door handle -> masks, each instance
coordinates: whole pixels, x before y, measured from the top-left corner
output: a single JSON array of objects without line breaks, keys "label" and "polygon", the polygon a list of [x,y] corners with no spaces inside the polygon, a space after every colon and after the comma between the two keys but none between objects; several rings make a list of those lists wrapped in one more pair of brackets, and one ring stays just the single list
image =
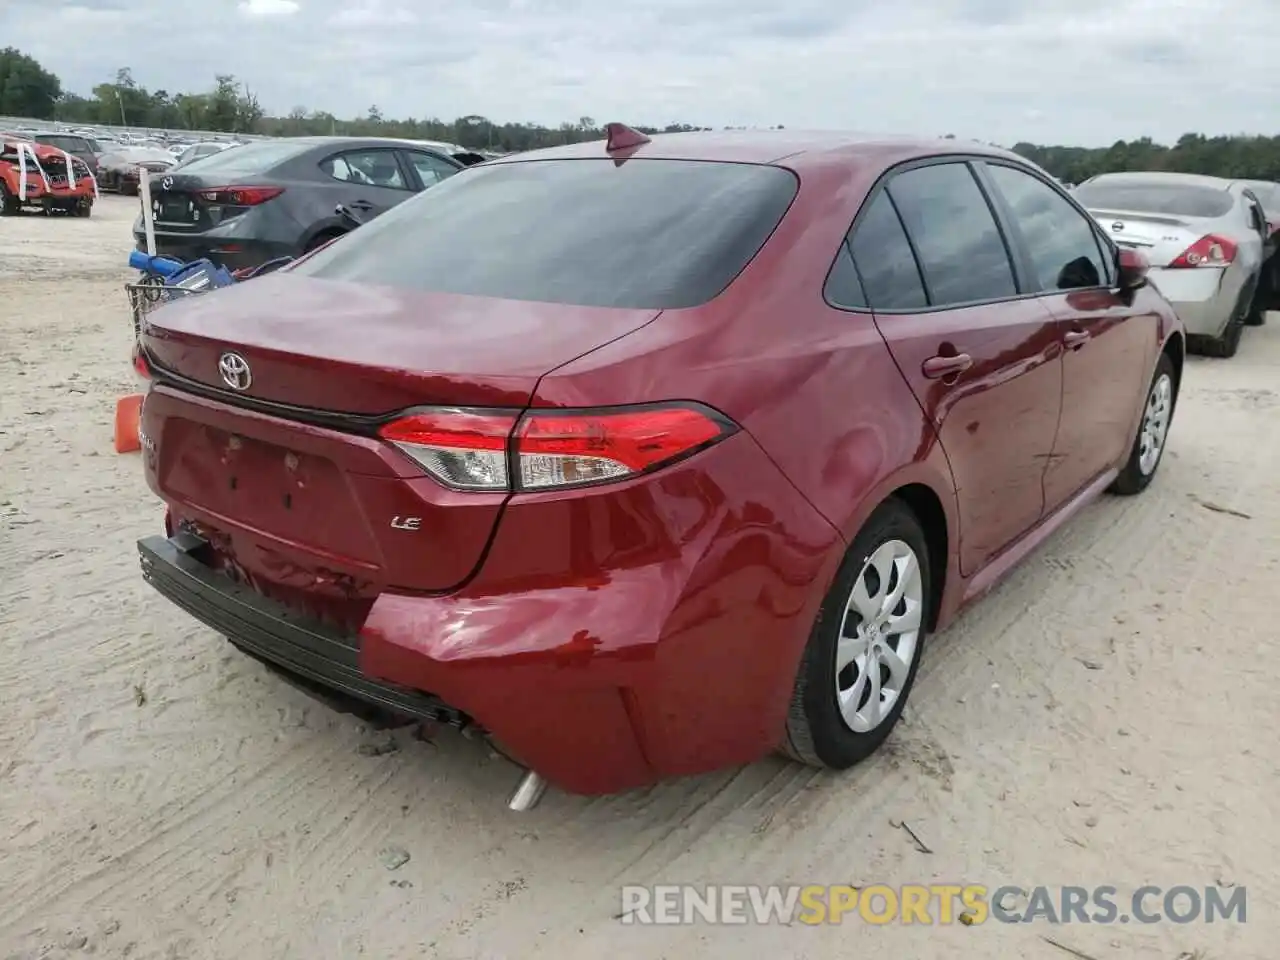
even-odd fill
[{"label": "door handle", "polygon": [[925,377],[932,379],[941,379],[961,373],[969,369],[973,362],[970,356],[964,353],[950,356],[936,356],[926,359],[922,365],[922,371]]},{"label": "door handle", "polygon": [[356,200],[347,205],[352,209],[363,212],[367,212],[373,208],[373,204],[371,202],[364,200]]},{"label": "door handle", "polygon": [[1063,341],[1067,349],[1078,350],[1091,338],[1091,334],[1085,331],[1070,331],[1064,335]]}]

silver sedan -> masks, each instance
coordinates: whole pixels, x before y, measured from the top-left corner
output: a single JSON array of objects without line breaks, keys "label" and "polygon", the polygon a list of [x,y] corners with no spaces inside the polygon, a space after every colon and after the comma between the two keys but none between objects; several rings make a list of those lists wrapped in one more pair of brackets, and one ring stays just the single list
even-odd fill
[{"label": "silver sedan", "polygon": [[1141,250],[1151,263],[1149,278],[1176,309],[1188,330],[1190,348],[1212,356],[1229,357],[1237,352],[1243,325],[1258,322],[1266,305],[1257,297],[1269,232],[1262,206],[1248,183],[1207,176],[1161,172],[1104,173],[1077,186],[1074,195],[1118,245]]}]

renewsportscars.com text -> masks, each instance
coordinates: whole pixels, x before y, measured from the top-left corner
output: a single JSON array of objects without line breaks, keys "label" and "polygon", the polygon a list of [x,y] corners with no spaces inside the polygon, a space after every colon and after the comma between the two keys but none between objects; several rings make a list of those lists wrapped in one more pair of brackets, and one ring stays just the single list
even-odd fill
[{"label": "renewsportscars.com text", "polygon": [[748,885],[668,885],[623,887],[620,919],[623,924],[837,924],[856,921],[869,924],[974,925],[988,922],[1062,924],[1244,923],[1247,919],[1247,891],[1245,887],[1141,886],[1125,894],[1114,886],[1002,886],[993,888],[975,884],[912,884],[895,887],[878,885],[861,888],[845,885],[752,886]]}]

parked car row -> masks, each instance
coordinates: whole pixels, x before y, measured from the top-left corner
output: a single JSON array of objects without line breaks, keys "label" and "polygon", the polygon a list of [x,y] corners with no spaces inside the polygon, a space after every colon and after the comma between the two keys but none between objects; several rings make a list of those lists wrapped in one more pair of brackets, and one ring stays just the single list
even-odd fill
[{"label": "parked car row", "polygon": [[[280,272],[154,311],[135,360],[152,381],[142,415],[145,478],[166,504],[165,533],[138,542],[144,578],[172,601],[278,670],[404,715],[477,728],[532,771],[520,796],[535,795],[540,776],[572,791],[601,794],[754,759],[775,748],[812,765],[845,769],[875,751],[903,714],[925,643],[1098,494],[1140,494],[1160,467],[1183,373],[1184,325],[1148,274],[1145,234],[1103,226],[1047,173],[1013,153],[983,145],[773,132],[645,135],[611,124],[607,140],[506,157],[458,173],[451,159],[406,142],[313,139],[250,145],[193,163],[157,190],[165,244],[232,257],[320,247],[332,203],[361,204],[383,215]],[[1223,258],[1202,244],[1185,257]]]},{"label": "parked car row", "polygon": [[1151,280],[1171,302],[1186,325],[1191,350],[1218,357],[1232,357],[1238,350],[1244,326],[1263,324],[1267,310],[1280,309],[1280,184],[1163,172],[1128,172],[1100,175],[1077,186],[1073,194],[1121,247],[1142,251],[1152,262]]}]

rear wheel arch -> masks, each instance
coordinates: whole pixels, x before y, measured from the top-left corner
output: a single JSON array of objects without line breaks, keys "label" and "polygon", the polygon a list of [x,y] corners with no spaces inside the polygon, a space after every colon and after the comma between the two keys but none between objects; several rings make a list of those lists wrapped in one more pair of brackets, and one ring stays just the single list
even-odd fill
[{"label": "rear wheel arch", "polygon": [[894,491],[890,496],[906,504],[920,524],[926,539],[930,572],[929,611],[927,626],[930,631],[936,628],[945,588],[950,548],[950,538],[946,511],[940,498],[931,486],[921,483],[911,483]]},{"label": "rear wheel arch", "polygon": [[1175,400],[1176,402],[1177,391],[1181,383],[1186,352],[1185,340],[1180,332],[1175,332],[1168,337],[1161,353],[1169,356],[1174,372]]},{"label": "rear wheel arch", "polygon": [[940,477],[916,464],[906,476],[897,475],[862,501],[854,512],[840,528],[847,543],[851,544],[865,524],[886,501],[896,500],[910,509],[923,530],[929,557],[930,580],[928,630],[936,629],[948,580],[950,552],[959,539],[958,521],[953,499],[950,510],[943,492],[949,489],[950,474]]},{"label": "rear wheel arch", "polygon": [[348,231],[339,227],[333,226],[329,226],[320,229],[310,236],[303,245],[302,250],[303,253],[308,253],[314,250],[333,239],[343,235]]}]

